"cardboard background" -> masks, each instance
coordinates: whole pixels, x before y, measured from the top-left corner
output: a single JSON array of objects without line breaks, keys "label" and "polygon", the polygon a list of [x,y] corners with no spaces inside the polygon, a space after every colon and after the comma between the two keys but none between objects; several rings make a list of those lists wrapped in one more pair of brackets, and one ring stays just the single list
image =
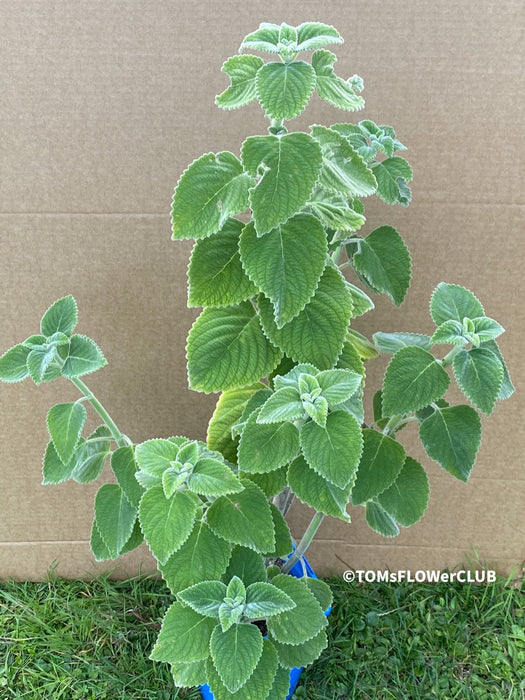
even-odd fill
[{"label": "cardboard background", "polygon": [[[104,350],[110,366],[85,380],[134,442],[175,433],[203,439],[216,398],[187,391],[184,350],[186,333],[196,313],[186,309],[185,271],[191,244],[171,242],[169,212],[173,187],[186,165],[207,151],[238,150],[245,136],[265,132],[268,124],[255,104],[230,113],[216,109],[213,98],[229,84],[219,67],[261,21],[297,23],[315,19],[335,25],[347,42],[336,51],[338,75],[360,74],[365,80],[366,110],[346,115],[316,98],[291,128],[304,129],[310,124],[369,118],[394,126],[414,169],[413,201],[408,210],[369,200],[365,233],[386,222],[396,227],[406,240],[415,264],[412,289],[400,310],[381,297],[374,312],[353,325],[362,332],[403,330],[431,332],[427,300],[441,279],[473,288],[488,312],[508,330],[500,342],[515,385],[523,387],[524,365],[520,348],[524,326],[522,217],[524,172],[522,154],[522,4],[519,0],[448,2],[357,0],[319,4],[306,0],[251,2],[198,3],[129,0],[58,2],[51,0],[4,0],[1,4],[0,81],[0,351],[36,332],[41,313],[57,298],[72,292],[80,305],[79,331],[95,338]],[[425,457],[410,427],[402,437],[408,451],[428,465],[432,494],[426,517],[395,540],[384,539],[365,526],[362,509],[354,509],[352,526],[327,518],[309,557],[320,574],[354,568],[416,569],[459,565],[475,547],[481,558],[507,572],[524,558],[523,392],[518,392],[484,421],[484,440],[469,486],[458,482]],[[93,498],[99,484],[41,487],[40,463],[47,440],[45,417],[51,403],[76,399],[75,388],[59,381],[37,388],[29,382],[0,388],[0,578],[43,579],[53,561],[62,576],[86,576],[111,567],[119,577],[153,567],[145,547],[106,567],[95,566],[89,550]],[[386,361],[368,367],[369,396],[379,385]],[[299,536],[308,521],[308,509],[295,505],[292,529]]]}]

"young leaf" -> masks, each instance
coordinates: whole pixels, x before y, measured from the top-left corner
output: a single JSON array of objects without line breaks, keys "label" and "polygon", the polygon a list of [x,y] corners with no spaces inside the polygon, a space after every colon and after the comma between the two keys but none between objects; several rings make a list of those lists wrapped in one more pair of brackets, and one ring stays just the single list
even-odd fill
[{"label": "young leaf", "polygon": [[314,296],[304,309],[295,318],[280,329],[275,324],[272,303],[266,298],[259,299],[259,311],[262,325],[267,336],[288,356],[300,363],[311,363],[320,369],[331,369],[335,363],[342,350],[352,309],[350,296],[340,272],[331,267],[326,267]]},{"label": "young leaf", "polygon": [[356,372],[344,369],[335,369],[321,372],[317,375],[317,379],[322,390],[322,396],[327,400],[330,407],[334,407],[350,398],[361,386],[362,382],[362,376]]},{"label": "young leaf", "polygon": [[292,119],[298,116],[305,108],[314,90],[316,81],[314,71],[311,65],[303,61],[292,61],[288,63],[276,62],[269,62],[262,66],[256,74],[256,88],[257,98],[267,115],[275,119]]},{"label": "young leaf", "polygon": [[358,252],[353,253],[353,249],[349,251],[354,268],[364,277],[374,289],[387,294],[397,306],[401,304],[410,285],[411,273],[411,262],[409,252],[402,239],[394,228],[387,226],[382,226],[375,230],[365,238],[360,240],[360,247]]},{"label": "young leaf", "polygon": [[463,350],[454,358],[453,367],[456,380],[459,386],[467,398],[478,408],[487,415],[491,413],[500,393],[503,379],[503,366],[496,355],[486,348],[474,348],[468,351]]},{"label": "young leaf", "polygon": [[424,469],[416,460],[407,456],[402,469],[393,484],[379,495],[377,499],[381,507],[401,525],[407,527],[419,521],[426,510],[429,494],[429,483]]},{"label": "young leaf", "polygon": [[218,625],[213,631],[210,641],[210,650],[214,665],[223,683],[230,692],[234,693],[245,684],[254,671],[261,657],[263,648],[263,638],[258,628],[251,624],[235,624],[224,633]]},{"label": "young leaf", "polygon": [[334,106],[338,108],[350,111],[361,110],[365,104],[364,100],[361,96],[357,95],[350,81],[346,81],[335,74],[333,66],[337,60],[335,54],[327,50],[322,49],[315,51],[312,57],[312,65],[315,71],[317,92],[320,97]]},{"label": "young leaf", "polygon": [[250,279],[273,303],[276,324],[280,328],[299,314],[314,294],[326,264],[327,244],[325,232],[318,220],[312,215],[301,213],[294,216],[262,237],[258,237],[253,223],[249,223],[243,230],[240,240],[240,253],[243,267]]},{"label": "young leaf", "polygon": [[120,486],[131,504],[137,509],[144,490],[137,481],[135,476],[138,466],[135,460],[135,448],[132,446],[120,447],[111,454],[111,467]]},{"label": "young leaf", "polygon": [[373,302],[367,294],[359,288],[352,284],[346,281],[346,287],[350,294],[353,308],[352,315],[354,317],[360,316],[375,308],[375,306]]},{"label": "young leaf", "polygon": [[58,332],[63,333],[68,336],[72,333],[77,324],[78,314],[76,301],[72,295],[68,295],[55,301],[47,310],[41,320],[40,326],[42,334],[46,337]]},{"label": "young leaf", "polygon": [[273,639],[271,640],[277,652],[280,665],[287,669],[298,668],[308,665],[317,659],[321,653],[328,645],[326,630],[321,630],[316,636],[305,642],[297,645],[289,644],[284,644]]},{"label": "young leaf", "polygon": [[350,206],[349,201],[345,196],[316,187],[310,199],[306,205],[325,227],[341,232],[338,236],[346,237],[347,233],[356,231],[362,227],[366,220],[362,213],[358,212],[354,208]]},{"label": "young leaf", "polygon": [[160,632],[150,657],[153,661],[162,661],[170,663],[183,662],[187,663],[206,659],[209,655],[209,646],[212,633],[217,624],[217,620],[201,615],[190,608],[184,606],[177,601],[168,610],[163,620]]},{"label": "young leaf", "polygon": [[405,460],[405,451],[400,443],[384,434],[372,429],[364,429],[363,434],[364,444],[363,451],[357,472],[357,476],[352,489],[352,503],[356,505],[361,504],[377,496],[393,483],[403,467]]},{"label": "young leaf", "polygon": [[433,341],[428,335],[402,332],[392,333],[377,332],[373,334],[373,339],[376,346],[380,351],[385,353],[394,354],[401,348],[409,346],[418,346],[427,351],[432,348]]},{"label": "young leaf", "polygon": [[174,191],[172,210],[172,221],[173,239],[204,238],[220,230],[228,218],[245,210],[248,205],[248,189],[255,181],[245,172],[239,160],[231,153],[226,151],[215,154],[209,152],[193,162],[182,175]]},{"label": "young leaf", "polygon": [[223,65],[221,70],[227,74],[231,80],[231,85],[222,93],[216,97],[215,103],[223,109],[235,109],[247,104],[256,98],[256,89],[255,80],[258,70],[264,65],[264,61],[259,57],[252,55],[239,55],[229,58]]},{"label": "young leaf", "polygon": [[274,551],[275,545],[275,537],[273,520],[271,514],[270,506],[263,492],[253,483],[245,479],[242,482],[245,487],[243,491],[237,494],[221,496],[214,501],[207,513],[207,523],[216,534],[233,543],[238,544],[260,552]]},{"label": "young leaf", "polygon": [[99,477],[104,466],[105,461],[111,450],[111,434],[108,428],[104,425],[97,428],[86,441],[81,439],[71,461],[75,464],[71,476],[77,483],[87,483],[93,481]]},{"label": "young leaf", "polygon": [[63,463],[57,453],[52,440],[48,444],[43,459],[43,479],[42,484],[44,485],[61,483],[71,478],[75,465],[75,461],[74,457],[66,464]]},{"label": "young leaf", "polygon": [[0,357],[0,380],[9,383],[13,383],[21,381],[29,376],[29,370],[27,366],[27,358],[32,349],[20,344],[11,348]]},{"label": "young leaf", "polygon": [[312,421],[303,424],[300,435],[301,447],[308,464],[319,474],[337,486],[342,489],[352,482],[361,456],[363,445],[362,431],[355,418],[343,411],[336,411],[328,415],[325,429]]},{"label": "young leaf", "polygon": [[509,398],[514,393],[515,389],[512,383],[506,364],[502,355],[496,342],[494,340],[485,342],[480,345],[481,348],[489,350],[494,353],[501,363],[503,368],[503,379],[500,391],[498,396],[498,400],[503,400]]},{"label": "young leaf", "polygon": [[236,437],[240,437],[248,420],[252,414],[260,408],[272,394],[271,389],[265,387],[255,392],[246,403],[244,410],[238,421],[231,429],[232,436]]},{"label": "young leaf", "polygon": [[188,270],[189,289],[188,294],[188,303],[189,307],[202,306],[209,306],[220,307],[239,303],[246,300],[257,293],[257,289],[247,276],[242,267],[239,252],[239,236],[244,225],[241,221],[232,218],[227,220],[220,231],[204,239],[197,241],[192,253]]},{"label": "young leaf", "polygon": [[135,458],[140,468],[149,474],[155,476],[159,476],[177,460],[179,450],[179,446],[170,440],[157,438],[146,441],[136,446],[135,451]]},{"label": "young leaf", "polygon": [[286,575],[281,574],[272,578],[272,584],[288,595],[296,604],[295,608],[269,618],[267,622],[269,634],[279,642],[296,645],[301,644],[314,637],[327,625],[327,621],[316,598],[302,581]]},{"label": "young leaf", "polygon": [[486,342],[494,339],[504,333],[505,329],[493,319],[484,316],[482,317],[472,319],[474,327],[473,332],[478,336],[480,343]]},{"label": "young leaf", "polygon": [[141,500],[139,508],[139,519],[144,536],[153,554],[161,564],[165,564],[169,557],[182,546],[192,532],[197,512],[197,497],[185,491],[178,491],[170,498],[166,500],[162,487],[153,487],[145,492]]},{"label": "young leaf", "polygon": [[232,551],[231,559],[227,569],[223,576],[223,581],[229,581],[236,576],[241,579],[246,587],[257,581],[266,581],[266,569],[262,556],[251,549],[241,546],[235,546]]},{"label": "young leaf", "polygon": [[446,321],[451,320],[455,320],[461,323],[465,317],[473,319],[485,315],[481,304],[474,294],[465,288],[458,285],[441,282],[433,292],[430,303],[430,309],[431,315],[436,325],[439,326]]},{"label": "young leaf", "polygon": [[248,618],[266,618],[292,609],[296,607],[295,602],[284,592],[272,584],[263,582],[255,582],[248,587],[246,591],[246,603],[244,611],[244,615]]},{"label": "young leaf", "polygon": [[279,423],[287,421],[292,422],[300,418],[306,417],[298,390],[290,386],[279,389],[268,398],[258,414],[256,419],[257,423]]},{"label": "young leaf", "polygon": [[217,459],[209,458],[202,458],[197,461],[192,472],[187,481],[188,489],[197,494],[212,497],[233,493],[237,493],[243,490],[243,486],[237,477],[227,465]]},{"label": "young leaf", "polygon": [[385,537],[394,537],[399,535],[399,529],[395,521],[385,510],[380,504],[374,501],[368,501],[366,504],[366,520],[368,524],[372,529]]},{"label": "young leaf", "polygon": [[51,381],[61,376],[61,370],[64,361],[58,348],[54,346],[48,347],[47,345],[39,349],[35,349],[30,352],[27,357],[27,368],[31,377],[37,386],[44,382]]},{"label": "young leaf", "polygon": [[76,334],[71,337],[70,341],[69,352],[62,368],[62,375],[68,378],[78,377],[95,371],[105,366],[107,362],[100,349],[93,340],[85,336]]},{"label": "young leaf", "polygon": [[408,413],[419,409],[439,399],[445,394],[450,382],[449,376],[438,361],[428,352],[417,346],[408,346],[399,350],[391,360],[387,368],[384,380],[383,399],[383,413],[387,416]]},{"label": "young leaf", "polygon": [[324,428],[325,427],[328,413],[328,402],[323,396],[319,396],[312,401],[308,400],[303,401],[304,408],[309,417],[318,425]]},{"label": "young leaf", "polygon": [[255,411],[247,421],[242,433],[238,451],[238,460],[240,469],[249,473],[266,473],[282,467],[293,459],[299,450],[299,433],[297,428],[292,422],[280,423],[262,424],[257,421],[259,413]]},{"label": "young leaf", "polygon": [[394,156],[382,161],[372,164],[372,169],[377,181],[377,195],[385,202],[392,205],[398,203],[407,207],[411,199],[411,192],[406,183],[412,181],[412,169],[406,160],[398,156]]},{"label": "young leaf", "polygon": [[219,309],[209,308],[205,309],[194,323],[188,336],[187,351],[189,381],[191,388],[207,393],[232,389],[245,386],[254,382],[265,376],[275,368],[283,354],[266,339],[261,328],[258,317],[251,303],[247,301],[235,306],[231,306]]},{"label": "young leaf", "polygon": [[[252,209],[255,226],[258,235],[266,234],[278,225],[283,223],[307,202],[317,179],[322,161],[321,149],[318,143],[308,134],[298,132],[277,136],[273,135],[249,137],[244,143],[242,149],[242,159],[245,170],[255,177],[262,175],[255,187],[250,190],[250,205]],[[296,177],[297,172],[301,172],[301,178]]]},{"label": "young leaf", "polygon": [[297,51],[308,51],[313,50],[328,44],[343,44],[343,38],[333,26],[318,22],[307,22],[297,26]]},{"label": "young leaf", "polygon": [[338,518],[346,522],[350,522],[350,517],[346,511],[349,499],[350,485],[344,488],[340,488],[321,476],[317,472],[310,468],[302,455],[291,463],[288,472],[288,482],[292,490],[302,502],[318,511]]},{"label": "young leaf", "polygon": [[198,520],[186,542],[163,564],[158,565],[162,576],[173,594],[177,594],[181,590],[189,587],[205,579],[219,579],[224,573],[230,560],[231,550],[230,544],[214,533],[204,521]]},{"label": "young leaf", "polygon": [[369,360],[378,357],[380,354],[373,344],[363,335],[351,328],[348,328],[346,336],[346,342],[344,347],[353,347],[357,352],[362,360]]},{"label": "young leaf", "polygon": [[177,593],[177,597],[184,603],[200,614],[213,618],[218,618],[218,612],[219,608],[227,594],[227,588],[225,584],[217,580],[209,580],[197,583]]},{"label": "young leaf", "polygon": [[[289,673],[286,673],[286,682],[283,686],[283,678],[278,669],[277,655],[273,646],[268,640],[264,638],[262,654],[257,665],[248,679],[237,692],[231,693],[224,684],[211,659],[206,662],[207,679],[214,698],[218,700],[282,700],[288,691],[289,679]],[[275,685],[276,673],[280,680],[279,688],[284,687],[287,688],[280,695],[271,695]]]},{"label": "young leaf", "polygon": [[47,416],[47,424],[49,432],[57,453],[64,464],[67,464],[71,458],[79,441],[87,416],[86,410],[83,404],[74,402],[74,403],[57,404],[50,409]]},{"label": "young leaf", "polygon": [[452,319],[442,323],[435,331],[431,339],[432,344],[443,344],[466,345],[468,341],[463,332],[463,325],[458,321]]},{"label": "young leaf", "polygon": [[259,29],[247,35],[241,43],[240,50],[248,49],[265,52],[274,53],[279,53],[279,48],[278,46],[280,30],[280,26],[275,24],[267,23],[261,23]]},{"label": "young leaf", "polygon": [[116,484],[106,484],[98,490],[95,500],[95,518],[98,531],[109,551],[111,558],[117,558],[131,536],[136,519],[136,510],[129,502],[120,486]]}]

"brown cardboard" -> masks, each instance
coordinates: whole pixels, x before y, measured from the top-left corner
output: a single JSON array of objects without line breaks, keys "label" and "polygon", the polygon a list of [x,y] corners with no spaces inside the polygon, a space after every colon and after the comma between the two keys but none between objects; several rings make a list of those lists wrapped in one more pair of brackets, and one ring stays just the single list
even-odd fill
[{"label": "brown cardboard", "polygon": [[[185,309],[185,272],[191,244],[170,242],[169,208],[174,185],[187,164],[205,152],[229,149],[237,153],[245,136],[265,132],[267,124],[257,106],[225,113],[214,106],[214,98],[228,83],[219,66],[236,51],[242,37],[263,21],[298,23],[310,19],[335,24],[347,42],[337,49],[339,75],[361,74],[365,81],[366,110],[357,114],[343,114],[316,99],[292,128],[366,118],[394,125],[414,168],[413,201],[408,210],[371,201],[367,206],[367,232],[384,222],[396,226],[409,246],[415,267],[411,291],[400,310],[381,298],[374,313],[354,324],[361,332],[400,330],[431,331],[427,300],[440,279],[473,288],[490,314],[508,329],[500,343],[517,387],[524,387],[521,345],[525,318],[521,218],[524,180],[519,151],[523,113],[520,80],[523,62],[521,1],[509,0],[499,3],[356,0],[352,3],[277,2],[167,3],[162,0],[58,3],[49,0],[5,0],[1,3],[0,200],[0,351],[34,332],[42,311],[56,298],[71,291],[80,303],[80,330],[98,340],[110,365],[86,380],[133,441],[179,433],[202,439],[216,398],[187,391],[184,351],[186,333],[197,311]],[[362,509],[354,509],[351,526],[327,518],[309,557],[322,574],[350,568],[421,569],[460,565],[475,549],[481,558],[505,573],[524,559],[523,391],[519,391],[484,421],[484,441],[469,485],[459,483],[425,457],[413,431],[402,436],[408,451],[427,465],[433,491],[425,519],[393,540],[382,538],[365,526]],[[116,563],[96,566],[88,548],[94,495],[100,484],[41,487],[40,463],[47,439],[45,417],[51,403],[76,397],[74,388],[59,381],[39,388],[28,383],[0,387],[0,483],[3,500],[0,527],[0,578],[43,579],[52,564],[59,575],[88,577],[108,568],[120,577],[155,568],[145,546]],[[292,510],[293,532],[299,537],[308,522],[308,510],[297,503]],[[368,368],[369,396],[380,383],[386,362],[382,359]]]}]

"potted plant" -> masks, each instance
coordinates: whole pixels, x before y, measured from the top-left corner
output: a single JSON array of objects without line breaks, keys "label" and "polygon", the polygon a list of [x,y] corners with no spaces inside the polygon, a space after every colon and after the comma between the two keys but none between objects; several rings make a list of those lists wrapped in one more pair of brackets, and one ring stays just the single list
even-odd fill
[{"label": "potted plant", "polygon": [[[421,519],[430,493],[424,467],[407,454],[397,435],[408,422],[416,422],[426,454],[455,477],[467,482],[482,438],[479,411],[490,415],[496,402],[511,395],[513,387],[495,339],[503,332],[472,292],[455,284],[439,283],[430,300],[433,334],[375,333],[371,341],[351,327],[352,320],[374,309],[371,295],[386,294],[396,306],[404,300],[411,278],[410,255],[399,233],[387,224],[365,234],[364,198],[375,194],[390,205],[409,203],[412,172],[393,128],[369,121],[312,126],[308,132],[288,131],[285,123],[302,113],[314,92],[337,109],[352,111],[363,108],[363,81],[357,75],[345,81],[334,73],[335,55],[324,47],[344,41],[334,27],[311,21],[297,26],[265,24],[242,41],[240,52],[222,66],[232,83],[216,100],[218,107],[233,110],[257,99],[269,120],[268,134],[247,137],[238,157],[231,152],[208,153],[195,160],[180,177],[172,200],[173,239],[195,239],[188,271],[190,307],[205,307],[188,333],[187,358],[190,388],[206,393],[221,392],[204,442],[181,436],[157,438],[133,445],[81,378],[107,364],[96,342],[76,332],[77,306],[72,295],[57,300],[41,318],[40,330],[0,357],[0,380],[14,383],[29,377],[38,385],[65,376],[80,391],[80,399],[51,407],[47,420],[50,439],[43,461],[43,484],[97,480],[108,458],[117,481],[103,485],[96,495],[91,545],[97,561],[113,559],[146,541],[173,596],[150,658],[170,664],[176,687],[202,685],[204,697],[283,700],[291,692],[290,671],[314,661],[327,644],[326,626],[331,597],[328,586],[314,577],[303,556],[326,515],[350,522],[347,506],[364,506],[369,527],[388,538]],[[365,419],[363,407],[365,363],[383,353],[391,355],[381,389],[374,395],[374,416]],[[315,512],[301,540],[293,543],[285,517],[295,496]],[[452,406],[444,399],[452,375],[469,402]],[[88,437],[83,433],[89,403],[102,422]]]}]

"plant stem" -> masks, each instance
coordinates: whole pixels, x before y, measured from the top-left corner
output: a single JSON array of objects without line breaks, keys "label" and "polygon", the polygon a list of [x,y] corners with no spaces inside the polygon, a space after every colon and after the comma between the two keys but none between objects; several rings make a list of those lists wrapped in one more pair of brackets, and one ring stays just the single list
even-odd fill
[{"label": "plant stem", "polygon": [[106,410],[83,381],[75,377],[70,379],[70,380],[87,399],[104,422],[110,431],[118,446],[123,447],[127,445],[127,441],[109,414]]},{"label": "plant stem", "polygon": [[442,367],[446,367],[451,365],[456,355],[460,353],[464,348],[464,346],[458,345],[453,348],[441,361]]},{"label": "plant stem", "polygon": [[286,561],[282,569],[283,573],[288,573],[295,563],[301,559],[310,545],[325,516],[323,513],[316,513],[313,517],[300,542],[291,556]]}]

